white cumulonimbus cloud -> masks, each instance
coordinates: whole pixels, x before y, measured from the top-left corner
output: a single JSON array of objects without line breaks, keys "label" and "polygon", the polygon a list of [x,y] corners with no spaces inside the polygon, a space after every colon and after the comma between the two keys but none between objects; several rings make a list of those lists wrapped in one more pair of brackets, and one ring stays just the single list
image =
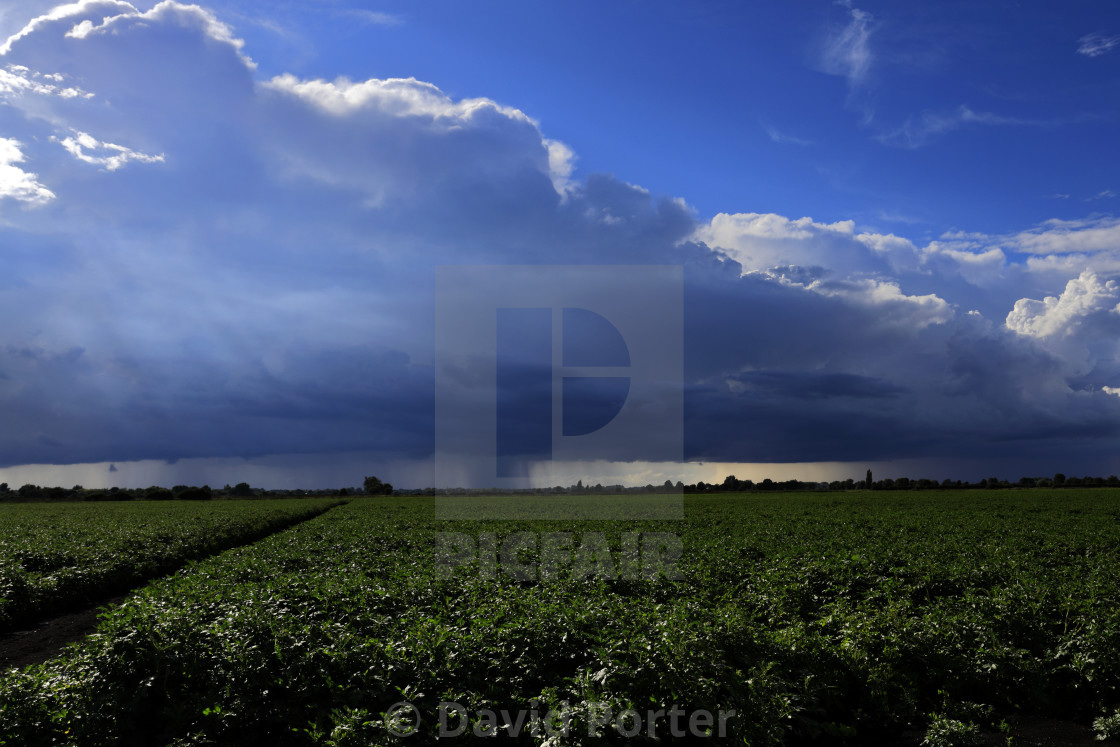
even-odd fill
[{"label": "white cumulonimbus cloud", "polygon": [[12,138],[0,138],[0,198],[11,198],[21,202],[39,204],[54,199],[55,194],[37,180],[37,175],[23,170],[17,165],[25,160],[19,141]]},{"label": "white cumulonimbus cloud", "polygon": [[1120,287],[1115,280],[1102,281],[1093,271],[1086,270],[1078,278],[1070,279],[1060,296],[1048,296],[1041,301],[1025,298],[1018,301],[1008,315],[1006,321],[1007,327],[1016,332],[1038,338],[1050,338],[1056,336],[1068,336],[1076,334],[1079,326],[1091,319],[1103,315],[1120,321]]}]

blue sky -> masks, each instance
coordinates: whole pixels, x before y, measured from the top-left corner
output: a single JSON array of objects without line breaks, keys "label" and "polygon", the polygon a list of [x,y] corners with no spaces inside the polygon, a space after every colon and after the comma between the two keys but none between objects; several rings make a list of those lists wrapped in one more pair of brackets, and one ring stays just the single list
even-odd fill
[{"label": "blue sky", "polygon": [[1120,110],[1120,55],[1114,54],[1120,11],[1108,3],[867,3],[866,4],[771,2],[406,3],[359,7],[317,2],[259,17],[271,4],[250,11],[242,2],[227,9],[266,75],[291,72],[304,77],[413,77],[434,83],[453,98],[484,96],[520,109],[539,121],[546,135],[572,145],[579,157],[577,174],[605,171],[660,194],[682,196],[703,215],[749,209],[830,222],[841,220],[933,238],[949,229],[1008,233],[1045,217],[1072,218],[1116,209],[1114,165],[1120,156],[1114,127]]},{"label": "blue sky", "polygon": [[374,469],[400,485],[423,486],[432,479],[433,267],[442,264],[673,264],[685,267],[685,456],[690,466],[627,465],[610,474],[632,482],[765,476],[858,477],[867,466],[916,477],[1120,472],[1117,419],[1120,415],[1120,178],[1120,10],[1115,3],[629,2],[210,3],[199,6],[95,0],[60,7],[28,1],[0,10],[0,297],[0,481],[87,484],[252,481],[271,486],[354,484]]}]

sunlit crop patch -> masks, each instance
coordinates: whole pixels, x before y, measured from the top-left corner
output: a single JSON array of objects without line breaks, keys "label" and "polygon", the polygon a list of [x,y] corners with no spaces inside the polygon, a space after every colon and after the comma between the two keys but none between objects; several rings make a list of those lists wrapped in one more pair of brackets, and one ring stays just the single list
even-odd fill
[{"label": "sunlit crop patch", "polygon": [[126,590],[142,581],[177,568],[191,559],[202,558],[238,544],[257,539],[295,520],[311,516],[338,502],[332,499],[293,499],[260,501],[40,503],[12,503],[0,506],[0,634],[60,610],[70,609]]}]

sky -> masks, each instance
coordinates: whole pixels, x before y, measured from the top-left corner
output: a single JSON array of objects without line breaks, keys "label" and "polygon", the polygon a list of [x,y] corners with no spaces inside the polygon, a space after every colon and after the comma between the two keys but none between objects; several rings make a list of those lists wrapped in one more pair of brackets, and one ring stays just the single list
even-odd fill
[{"label": "sky", "polygon": [[625,462],[540,465],[539,482],[759,479],[859,479],[870,466],[880,475],[964,479],[1120,472],[1120,6],[1113,2],[636,2],[271,2],[153,3],[87,0],[62,6],[30,0],[0,6],[0,211],[0,482],[93,486],[250,483],[275,488],[356,485],[369,473],[408,488],[434,484],[437,364],[436,267],[508,265],[679,266],[683,274],[683,464],[632,452]]}]

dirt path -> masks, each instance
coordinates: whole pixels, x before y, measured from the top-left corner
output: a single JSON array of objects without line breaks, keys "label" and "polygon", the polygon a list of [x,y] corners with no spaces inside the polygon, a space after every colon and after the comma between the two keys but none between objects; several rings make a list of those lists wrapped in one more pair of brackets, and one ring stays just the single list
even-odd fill
[{"label": "dirt path", "polygon": [[95,606],[47,619],[27,629],[15,631],[0,638],[0,669],[19,668],[44,661],[59,653],[66,644],[82,639],[96,628],[98,616],[103,608],[114,606],[127,598],[130,594],[123,594],[102,601]]},{"label": "dirt path", "polygon": [[69,643],[80,640],[95,630],[102,610],[119,604],[129,597],[131,593],[153,581],[176,573],[187,564],[255,543],[317,517],[341,504],[333,504],[311,515],[282,524],[266,534],[252,534],[243,541],[201,558],[192,558],[158,576],[142,580],[129,591],[102,598],[91,604],[25,625],[19,629],[0,636],[0,669],[19,668],[42,662],[58,654]]}]

